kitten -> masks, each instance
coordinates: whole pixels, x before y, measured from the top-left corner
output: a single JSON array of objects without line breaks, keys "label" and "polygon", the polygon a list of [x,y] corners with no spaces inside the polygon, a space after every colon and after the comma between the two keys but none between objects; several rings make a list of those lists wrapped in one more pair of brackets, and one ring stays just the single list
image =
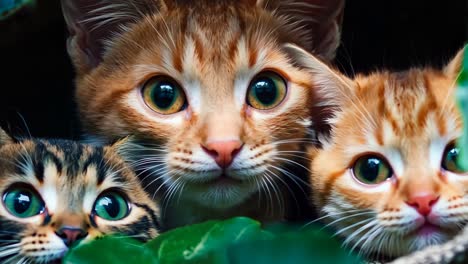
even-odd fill
[{"label": "kitten", "polygon": [[357,75],[354,79],[350,79],[299,49],[295,48],[296,56],[300,57],[314,75],[317,92],[322,98],[321,105],[330,109],[332,117],[328,119],[331,130],[329,137],[321,137],[322,147],[310,150],[312,160],[311,167],[312,201],[320,211],[327,225],[333,227],[344,240],[344,244],[368,256],[397,257],[449,239],[458,233],[468,219],[468,173],[460,169],[456,163],[458,151],[454,144],[462,132],[462,119],[455,102],[455,82],[461,66],[463,50],[442,70],[427,68],[415,68],[401,72],[382,71],[367,75]]},{"label": "kitten", "polygon": [[99,2],[62,0],[64,15],[71,33],[68,49],[77,71],[76,92],[82,123],[87,132],[98,138],[110,139],[135,134],[139,139],[135,148],[143,151],[128,151],[123,154],[135,162],[151,192],[172,202],[163,213],[167,228],[214,218],[225,218],[242,214],[262,220],[282,219],[285,213],[281,206],[287,178],[304,188],[303,183],[284,166],[288,164],[299,167],[307,134],[311,123],[309,106],[313,98],[308,74],[295,64],[282,49],[283,43],[292,43],[308,48],[325,59],[331,59],[339,42],[339,27],[344,1],[307,1],[224,0],[220,1],[158,1],[154,0]]},{"label": "kitten", "polygon": [[115,152],[121,143],[102,148],[79,144],[71,141],[53,140],[48,141],[28,139],[15,142],[1,130],[0,135],[0,190],[2,202],[0,204],[0,263],[41,263],[58,262],[67,252],[71,245],[92,240],[107,234],[116,234],[145,241],[158,235],[158,209],[140,186],[137,178]]}]

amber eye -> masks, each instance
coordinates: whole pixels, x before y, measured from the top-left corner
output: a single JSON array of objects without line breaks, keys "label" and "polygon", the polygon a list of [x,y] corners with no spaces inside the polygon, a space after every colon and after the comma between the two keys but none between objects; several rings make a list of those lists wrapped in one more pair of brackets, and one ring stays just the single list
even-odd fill
[{"label": "amber eye", "polygon": [[271,109],[279,105],[283,101],[286,96],[287,91],[287,87],[286,82],[281,76],[274,72],[266,71],[258,74],[251,82],[248,89],[247,96],[247,103],[254,108],[261,110],[266,110]]},{"label": "amber eye", "polygon": [[186,97],[182,89],[178,83],[170,77],[166,76],[157,76],[150,79],[144,84],[142,92],[145,103],[154,111],[161,114],[167,115],[176,113],[181,111],[185,109],[187,105]]},{"label": "amber eye", "polygon": [[445,149],[441,165],[444,170],[449,171],[455,173],[463,174],[464,173],[468,173],[468,171],[464,170],[459,166],[457,161],[459,154],[459,150],[455,145],[455,143],[451,143]]},{"label": "amber eye", "polygon": [[353,173],[356,179],[361,182],[367,184],[379,184],[392,177],[393,172],[390,166],[387,161],[383,158],[377,155],[367,155],[361,157],[357,159],[352,168]]}]

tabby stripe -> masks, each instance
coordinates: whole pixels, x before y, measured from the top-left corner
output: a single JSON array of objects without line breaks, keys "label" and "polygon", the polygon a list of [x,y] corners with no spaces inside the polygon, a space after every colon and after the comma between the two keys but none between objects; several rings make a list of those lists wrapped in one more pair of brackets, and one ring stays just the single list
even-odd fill
[{"label": "tabby stripe", "polygon": [[44,166],[42,162],[40,161],[33,165],[34,169],[34,174],[38,181],[42,184],[44,181]]},{"label": "tabby stripe", "polygon": [[199,61],[203,61],[204,57],[204,50],[202,42],[200,38],[196,33],[192,33],[192,38],[194,42],[195,46],[195,52],[197,56]]},{"label": "tabby stripe", "polygon": [[80,160],[83,154],[83,148],[81,145],[66,143],[68,144],[59,144],[60,148],[62,148],[64,153],[69,153],[65,156],[64,160],[67,165],[67,175],[70,177],[76,177],[78,173],[80,166],[79,160]]},{"label": "tabby stripe", "polygon": [[151,209],[148,205],[138,203],[134,203],[134,205],[138,207],[143,209],[144,210],[150,215],[153,225],[158,229],[161,227],[159,221],[157,219],[155,211]]},{"label": "tabby stripe", "polygon": [[338,171],[337,171],[331,174],[330,175],[327,179],[327,181],[323,189],[323,193],[322,197],[329,197],[331,192],[332,186],[334,186],[337,179],[346,172],[346,169]]},{"label": "tabby stripe", "polygon": [[105,165],[103,159],[103,148],[96,148],[94,151],[88,158],[85,162],[83,166],[83,174],[85,174],[91,164],[96,166],[97,180],[97,185],[101,185],[104,180],[106,176],[106,170]]},{"label": "tabby stripe", "polygon": [[54,163],[54,164],[57,169],[60,173],[62,169],[62,165],[60,161],[56,155],[52,152],[48,150],[46,145],[42,142],[38,142],[36,145],[35,150],[36,154],[34,157],[33,164],[30,165],[34,166],[34,172],[35,176],[41,184],[44,180],[44,162],[47,161]]}]

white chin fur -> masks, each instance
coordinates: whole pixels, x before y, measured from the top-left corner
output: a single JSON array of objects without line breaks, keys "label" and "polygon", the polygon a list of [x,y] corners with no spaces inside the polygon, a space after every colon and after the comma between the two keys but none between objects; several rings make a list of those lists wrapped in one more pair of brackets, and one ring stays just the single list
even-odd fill
[{"label": "white chin fur", "polygon": [[362,250],[372,256],[376,254],[390,256],[403,256],[420,250],[429,246],[440,244],[446,242],[451,238],[447,234],[441,233],[435,233],[430,235],[424,236],[416,236],[404,238],[399,236],[397,236],[390,238],[392,236],[387,236],[387,241],[380,241],[380,238],[375,240],[384,244],[379,247],[380,252],[375,252],[375,247],[371,244],[367,245],[367,247],[372,247]]}]

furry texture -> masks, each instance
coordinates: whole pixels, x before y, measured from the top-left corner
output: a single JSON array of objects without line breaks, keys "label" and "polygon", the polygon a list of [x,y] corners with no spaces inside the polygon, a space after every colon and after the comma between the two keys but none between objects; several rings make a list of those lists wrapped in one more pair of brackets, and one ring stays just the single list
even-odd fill
[{"label": "furry texture", "polygon": [[[322,215],[320,219],[336,230],[336,234],[342,237],[346,246],[373,259],[398,257],[434,244],[445,242],[458,233],[468,219],[468,182],[467,173],[449,170],[443,166],[446,155],[452,144],[461,134],[462,120],[455,103],[455,81],[460,69],[462,51],[442,70],[427,68],[415,68],[402,72],[378,72],[365,76],[359,75],[351,80],[300,50],[295,49],[296,56],[300,57],[314,75],[317,91],[323,99],[320,104],[329,108],[332,114],[328,121],[332,129],[330,135],[321,137],[321,148],[311,148],[309,154],[312,159],[311,168],[312,195],[311,199]],[[381,181],[369,183],[362,180],[359,159],[372,156],[389,166],[381,172],[390,174]],[[365,173],[371,173],[375,167],[366,167]],[[377,162],[374,158],[369,162]]]},{"label": "furry texture", "polygon": [[[166,226],[171,227],[212,218],[221,218],[244,215],[262,219],[282,219],[284,215],[284,192],[288,187],[284,180],[287,176],[296,184],[305,187],[301,180],[284,168],[285,163],[301,167],[297,159],[305,155],[301,145],[309,143],[306,136],[309,131],[313,93],[309,73],[305,71],[283,51],[283,44],[290,43],[305,47],[327,60],[331,59],[339,42],[339,27],[344,1],[256,1],[252,0],[194,1],[116,1],[111,4],[104,0],[95,5],[82,4],[89,1],[63,1],[64,11],[71,33],[69,51],[77,70],[77,98],[82,122],[87,132],[101,138],[112,139],[129,135],[135,135],[134,146],[121,153],[134,162],[149,190],[156,197],[163,196],[167,206],[164,212]],[[159,114],[148,107],[142,94],[142,88],[148,80],[156,76],[168,76],[181,86],[186,100],[186,108],[169,115]],[[277,107],[267,110],[258,110],[247,104],[246,99],[250,82],[264,71],[273,71],[286,81],[287,90],[285,98]],[[204,150],[210,142],[237,141],[241,147],[229,168],[219,168],[212,156]]]},{"label": "furry texture", "polygon": [[465,228],[461,233],[454,238],[444,244],[431,246],[407,256],[399,258],[390,264],[446,264],[450,263],[454,264],[458,263],[462,264],[468,262],[468,228]]},{"label": "furry texture", "polygon": [[[93,147],[69,141],[51,140],[51,141],[27,139],[15,142],[2,132],[0,152],[0,192],[3,200],[0,204],[0,262],[5,263],[49,263],[58,260],[64,256],[73,242],[80,243],[92,240],[107,234],[116,234],[145,241],[157,236],[159,225],[158,221],[159,210],[143,190],[136,176],[115,152],[122,142],[110,147]],[[96,208],[97,200],[108,193],[118,193],[125,197],[130,212],[121,218],[112,221],[102,217]],[[21,217],[14,213],[14,210],[24,211],[28,200],[30,210],[33,206],[33,193],[43,208],[27,217]],[[109,207],[111,212],[117,212],[115,208]],[[17,197],[11,194],[18,190]],[[105,198],[104,205],[110,198]],[[72,235],[67,238],[67,231]],[[73,232],[78,236],[73,237]],[[79,230],[80,234],[75,233]]]}]

